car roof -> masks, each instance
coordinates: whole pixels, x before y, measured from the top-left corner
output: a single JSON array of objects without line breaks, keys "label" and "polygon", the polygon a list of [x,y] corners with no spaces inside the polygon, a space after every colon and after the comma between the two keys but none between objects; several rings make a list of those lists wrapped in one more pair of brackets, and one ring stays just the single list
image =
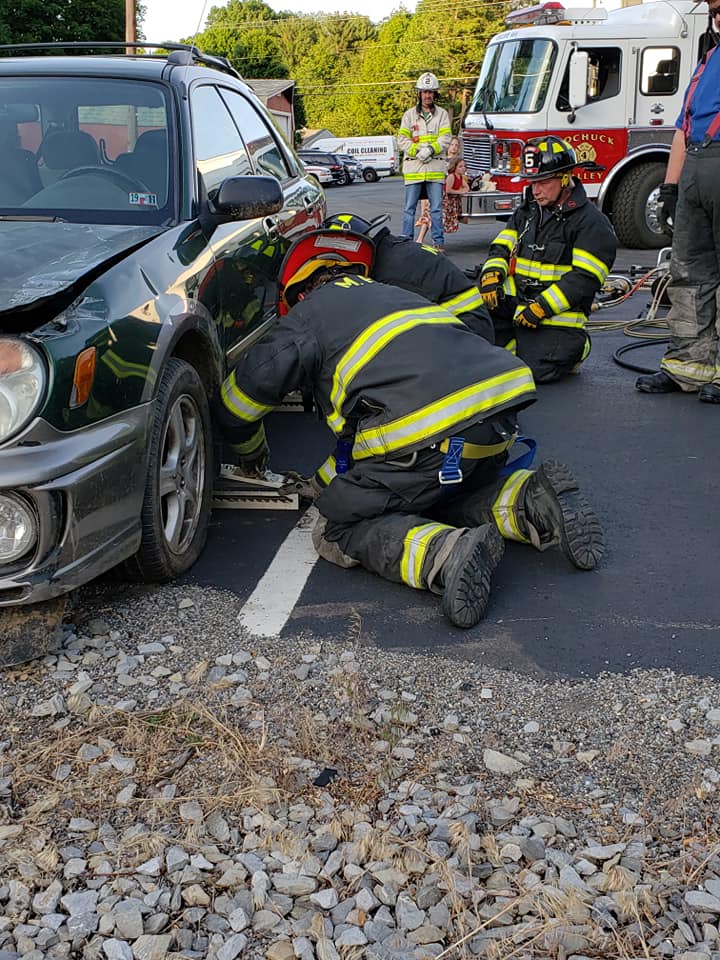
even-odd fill
[{"label": "car roof", "polygon": [[[143,47],[158,48],[157,44],[135,44],[140,50],[129,54],[125,52],[126,45],[117,43],[95,45],[88,43],[68,43],[63,45],[45,44],[24,44],[0,46],[0,75],[51,76],[55,75],[76,76],[158,79],[170,80],[173,74],[181,75],[183,79],[194,79],[198,77],[208,77],[208,66],[214,75],[223,74],[242,82],[242,78],[226,59],[204,54],[195,47],[178,44],[168,44],[164,47],[169,53],[142,53]],[[85,52],[99,47],[119,47],[118,53],[98,55]],[[62,50],[63,54],[48,56],[37,55],[42,50],[54,52],[56,47]],[[21,56],[1,56],[6,52],[20,52]],[[66,55],[68,49],[77,51],[76,55]]]}]

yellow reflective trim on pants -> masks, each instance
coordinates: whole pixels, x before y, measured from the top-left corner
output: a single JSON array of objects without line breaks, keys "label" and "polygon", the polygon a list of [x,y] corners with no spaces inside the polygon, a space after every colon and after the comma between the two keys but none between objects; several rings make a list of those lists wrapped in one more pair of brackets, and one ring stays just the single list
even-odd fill
[{"label": "yellow reflective trim on pants", "polygon": [[260,419],[274,408],[270,405],[261,404],[242,391],[236,384],[234,371],[224,382],[221,389],[221,398],[224,405],[234,416],[246,422],[253,422]]},{"label": "yellow reflective trim on pants", "polygon": [[420,526],[411,528],[407,533],[403,542],[403,550],[400,567],[400,574],[403,582],[416,589],[425,589],[422,580],[422,570],[429,544],[438,535],[454,529],[453,527],[437,523],[429,523]]},{"label": "yellow reflective trim on pants", "polygon": [[716,374],[716,369],[714,365],[707,364],[696,361],[684,361],[671,358],[663,357],[661,364],[661,368],[673,376],[691,383],[701,385],[711,382],[714,378]]},{"label": "yellow reflective trim on pants", "polygon": [[528,537],[524,536],[519,529],[516,506],[520,493],[524,485],[533,474],[531,470],[518,470],[509,476],[506,482],[501,489],[492,507],[493,518],[499,531],[503,538],[520,542],[530,542]]},{"label": "yellow reflective trim on pants", "polygon": [[457,325],[462,322],[456,317],[440,311],[438,306],[433,304],[423,308],[399,311],[382,317],[362,332],[353,342],[340,359],[335,368],[330,396],[333,412],[326,418],[330,429],[337,433],[342,429],[345,423],[342,410],[350,384],[366,365],[397,337],[419,326],[427,324],[443,325],[452,324]]},{"label": "yellow reflective trim on pants", "polygon": [[249,440],[239,443],[232,443],[231,448],[237,453],[241,455],[248,455],[257,451],[262,445],[266,443],[266,437],[264,423],[260,422],[258,428]]},{"label": "yellow reflective trim on pants", "polygon": [[582,269],[596,277],[602,285],[605,281],[609,273],[609,268],[605,263],[588,251],[578,248],[573,248],[572,264],[574,268]]},{"label": "yellow reflective trim on pants", "polygon": [[586,324],[586,317],[584,313],[570,311],[566,311],[546,318],[541,321],[541,326],[547,326],[564,327],[576,329],[584,329]]},{"label": "yellow reflective trim on pants", "polygon": [[433,437],[452,435],[455,425],[462,421],[470,423],[482,414],[515,403],[524,395],[536,391],[532,374],[527,367],[521,367],[470,385],[396,420],[357,434],[352,457],[357,460],[427,445],[424,441],[431,443]]}]

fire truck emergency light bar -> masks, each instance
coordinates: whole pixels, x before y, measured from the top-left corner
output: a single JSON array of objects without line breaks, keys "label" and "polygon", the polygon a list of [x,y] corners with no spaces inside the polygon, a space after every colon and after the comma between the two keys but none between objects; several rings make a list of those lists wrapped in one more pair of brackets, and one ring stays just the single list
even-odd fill
[{"label": "fire truck emergency light bar", "polygon": [[549,0],[547,2],[514,11],[505,18],[505,24],[510,27],[525,26],[533,26],[553,24],[567,24],[587,22],[599,22],[607,19],[607,10],[600,8],[566,8],[556,0]]}]

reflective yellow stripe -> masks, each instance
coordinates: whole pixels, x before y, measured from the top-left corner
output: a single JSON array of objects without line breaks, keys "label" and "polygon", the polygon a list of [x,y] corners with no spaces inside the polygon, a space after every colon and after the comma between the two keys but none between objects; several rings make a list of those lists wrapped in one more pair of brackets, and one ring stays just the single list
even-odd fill
[{"label": "reflective yellow stripe", "polygon": [[570,304],[562,289],[556,284],[553,284],[537,296],[537,300],[546,307],[546,313],[553,314],[557,314],[569,310]]},{"label": "reflective yellow stripe", "polygon": [[529,542],[529,538],[523,535],[518,527],[516,504],[522,488],[526,482],[532,475],[534,471],[526,470],[518,470],[509,476],[506,482],[501,489],[492,507],[493,516],[498,529],[503,538],[523,542]]},{"label": "reflective yellow stripe", "polygon": [[262,421],[255,432],[250,439],[241,443],[232,443],[231,448],[237,453],[241,455],[247,455],[256,452],[266,441],[264,424]]},{"label": "reflective yellow stripe", "polygon": [[[504,452],[512,446],[518,434],[515,435],[506,440],[500,441],[496,444],[482,445],[464,442],[461,457],[464,459],[477,460],[492,457]],[[439,444],[439,450],[444,453],[448,451],[451,438],[447,438]]]},{"label": "reflective yellow stripe", "polygon": [[508,276],[505,281],[503,285],[503,290],[506,296],[511,297],[517,297],[517,287],[513,276]]},{"label": "reflective yellow stripe", "polygon": [[445,325],[462,323],[459,319],[444,313],[440,314],[435,304],[421,309],[399,311],[381,318],[365,330],[353,342],[338,362],[334,372],[330,399],[334,412],[328,416],[327,423],[334,432],[339,433],[345,422],[341,412],[347,395],[347,390],[355,377],[380,351],[397,337],[410,330],[425,324]]},{"label": "reflective yellow stripe", "polygon": [[597,278],[602,285],[608,276],[609,270],[608,266],[595,256],[588,251],[578,248],[573,248],[573,254],[572,263],[573,267],[582,269],[590,273]]},{"label": "reflective yellow stripe", "polygon": [[483,302],[480,292],[476,285],[451,298],[438,304],[441,307],[451,313],[457,315],[481,306]]},{"label": "reflective yellow stripe", "polygon": [[664,357],[661,362],[661,369],[665,370],[669,373],[681,379],[696,383],[700,385],[712,381],[715,375],[715,366],[694,361],[683,361]]},{"label": "reflective yellow stripe", "polygon": [[517,341],[513,338],[506,343],[504,349],[505,349],[512,354],[515,355],[517,354]]},{"label": "reflective yellow stripe", "polygon": [[487,259],[483,266],[483,272],[487,270],[494,269],[499,270],[503,278],[506,277],[508,269],[508,262],[504,259],[500,257],[494,257]]},{"label": "reflective yellow stripe", "polygon": [[274,406],[262,404],[254,400],[236,385],[234,370],[223,384],[221,390],[221,396],[224,406],[239,419],[248,422],[253,422],[259,419],[272,410]]},{"label": "reflective yellow stripe", "polygon": [[441,127],[443,128],[439,128],[438,135],[439,136],[441,136],[451,134],[451,128],[449,127]]},{"label": "reflective yellow stripe", "polygon": [[408,585],[417,589],[424,589],[421,575],[424,562],[429,544],[437,535],[455,529],[449,526],[437,523],[430,523],[409,529],[404,539],[400,570],[402,581]]},{"label": "reflective yellow stripe", "polygon": [[544,263],[523,258],[517,257],[515,272],[517,276],[522,276],[537,281],[550,283],[559,279],[572,269],[570,266]]},{"label": "reflective yellow stripe", "polygon": [[573,311],[565,311],[546,318],[541,321],[541,326],[571,327],[569,328],[584,328],[586,324],[586,317],[584,313]]},{"label": "reflective yellow stripe", "polygon": [[404,172],[404,178],[405,182],[416,182],[428,180],[439,180],[444,181],[446,178],[446,174],[442,171],[428,171],[416,173]]},{"label": "reflective yellow stripe", "polygon": [[334,455],[330,455],[322,465],[316,470],[316,478],[320,481],[323,486],[327,486],[334,479],[337,474],[336,469],[336,461]]},{"label": "reflective yellow stripe", "polygon": [[444,437],[451,434],[455,425],[502,406],[517,402],[524,394],[534,393],[535,387],[529,368],[522,367],[470,385],[461,390],[440,399],[406,416],[381,426],[357,434],[352,456],[357,460],[405,449],[423,442],[432,443],[435,437]]},{"label": "reflective yellow stripe", "polygon": [[409,129],[400,127],[399,131],[399,135],[401,136],[405,136],[409,138],[411,137],[411,132]]},{"label": "reflective yellow stripe", "polygon": [[[518,240],[517,230],[509,228],[504,229],[496,236],[491,245],[501,245],[507,247],[511,253]],[[486,261],[485,267],[487,267],[487,263]]]}]

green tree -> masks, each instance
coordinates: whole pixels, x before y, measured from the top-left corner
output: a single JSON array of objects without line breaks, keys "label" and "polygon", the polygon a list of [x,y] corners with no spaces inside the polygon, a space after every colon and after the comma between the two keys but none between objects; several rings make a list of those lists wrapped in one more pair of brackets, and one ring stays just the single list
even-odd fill
[{"label": "green tree", "polygon": [[125,37],[125,0],[4,0],[0,6],[0,41],[4,43],[44,43],[70,41],[122,41]]}]

